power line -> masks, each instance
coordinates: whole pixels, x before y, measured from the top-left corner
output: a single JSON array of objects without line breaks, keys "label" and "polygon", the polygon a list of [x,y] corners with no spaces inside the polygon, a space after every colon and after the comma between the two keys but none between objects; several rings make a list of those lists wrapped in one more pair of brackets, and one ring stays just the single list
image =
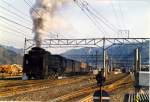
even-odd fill
[{"label": "power line", "polygon": [[25,37],[27,33],[30,34],[29,36],[27,35],[29,38],[32,37],[32,33],[29,31],[30,32],[26,31],[22,30],[24,29],[19,28],[16,26],[12,27],[12,25],[7,26],[7,24],[6,26],[7,22],[2,20],[1,21],[0,23],[3,25],[1,26],[0,27],[2,27],[9,30],[21,32]]},{"label": "power line", "polygon": [[[14,41],[8,41],[9,40],[3,39],[3,41],[2,40],[0,41],[1,43],[5,43],[1,45],[5,45],[6,44],[7,47],[9,45],[12,46],[13,43],[15,45],[18,44],[18,42],[14,42]],[[22,42],[22,40],[20,40]],[[7,44],[6,44],[7,43]]]},{"label": "power line", "polygon": [[[5,26],[0,26],[8,30],[21,34],[25,37],[26,37],[26,35],[23,31],[17,29],[13,29],[9,27]],[[27,36],[27,37],[32,38],[28,36]]]},{"label": "power line", "polygon": [[1,8],[10,13],[21,18],[22,20],[26,20],[27,22],[32,23],[30,21],[23,17],[14,12],[13,12],[6,8],[0,5],[0,9]]},{"label": "power line", "polygon": [[23,1],[34,11],[37,15],[41,17],[41,16],[30,4],[25,0]]},{"label": "power line", "polygon": [[[5,41],[4,42],[12,44],[13,43],[18,44],[18,41],[21,42],[23,42],[23,40],[18,40],[19,41],[14,40],[7,40],[3,38],[1,41]],[[20,43],[19,42],[19,44],[20,44]]]},{"label": "power line", "polygon": [[16,22],[7,18],[0,15],[0,19],[1,18],[5,20],[15,24],[25,28],[31,30],[32,30],[32,29],[28,27]]},{"label": "power line", "polygon": [[[103,19],[105,22],[109,23],[112,27],[116,28],[113,24],[110,23],[109,20],[104,17],[101,13],[94,9],[86,0],[80,0],[80,2],[82,2],[83,4],[86,3],[86,5],[87,6],[86,9],[89,9],[90,11],[93,11],[93,13],[95,13],[96,15],[99,15],[101,19]],[[91,9],[91,10],[90,9]]]},{"label": "power line", "polygon": [[[41,15],[31,5],[32,5],[32,2],[29,0],[26,1],[26,0],[23,1],[33,10],[33,12],[35,12],[38,16],[42,18]],[[58,37],[58,34],[53,34],[53,35],[56,35]],[[59,35],[61,35],[60,33]],[[62,35],[64,37],[64,35]],[[52,34],[52,33],[49,33]],[[31,3],[29,4],[29,3]],[[27,1],[28,1],[28,2]],[[31,5],[30,4],[31,4]]]},{"label": "power line", "polygon": [[[100,32],[105,33],[104,28],[103,30],[98,26],[96,21],[94,20],[96,19],[94,19],[88,15],[88,14],[83,8],[82,10],[82,6],[79,4],[76,5],[85,13],[85,14],[93,23],[98,29]],[[101,26],[101,25],[100,24],[100,26]]]},{"label": "power line", "polygon": [[[75,1],[77,4],[80,4],[82,6],[82,9],[86,10],[87,12],[89,12],[92,16],[95,17],[95,19],[97,19],[100,20],[102,23],[105,24],[105,26],[107,26],[110,29],[116,33],[116,30],[114,30],[114,28],[112,28],[112,26],[110,26],[108,23],[105,22],[108,22],[104,17],[101,18],[100,16],[97,15],[96,11],[93,8],[91,8],[91,6],[89,6],[89,3],[87,1],[82,1],[82,0],[79,1]],[[93,11],[95,11],[93,12]],[[103,19],[102,19],[103,18]]]},{"label": "power line", "polygon": [[27,1],[32,5],[33,5],[31,1],[29,0]]},{"label": "power line", "polygon": [[118,1],[119,3],[119,8],[122,21],[122,27],[125,28],[127,28],[125,26],[124,17],[121,7],[120,0]]},{"label": "power line", "polygon": [[[17,36],[17,37],[25,39],[24,38],[22,38],[26,36],[22,36],[17,34],[15,34],[19,32],[12,31],[15,32],[15,33],[13,33],[11,32],[0,28],[0,31],[5,32],[7,32],[9,34],[10,33]],[[19,34],[20,34],[21,33],[19,33]]]},{"label": "power line", "polygon": [[22,15],[26,16],[28,18],[30,17],[27,15],[23,12],[22,12],[12,5],[9,3],[5,1],[7,0],[1,0],[2,2],[6,4],[10,7],[17,11],[18,12]]},{"label": "power line", "polygon": [[114,12],[114,16],[116,21],[116,26],[117,24],[119,28],[120,26],[120,25],[118,21],[119,16],[118,18],[117,13],[113,4],[113,0],[111,3],[112,11]]},{"label": "power line", "polygon": [[101,13],[97,11],[88,3],[89,8],[93,11],[93,13],[99,17],[100,18],[102,19],[100,20],[104,20],[103,21],[108,23],[107,26],[108,24],[111,25],[112,28],[117,29],[117,27],[110,23],[109,20],[104,17]]},{"label": "power line", "polygon": [[[89,7],[88,8],[86,8],[88,12],[89,11],[89,13],[91,13],[94,16],[95,16],[95,18],[99,19],[102,23],[105,24],[105,26],[106,26],[111,29],[112,31],[117,32],[114,29],[117,29],[112,24],[109,23],[109,21],[103,17],[100,13],[99,13],[91,7],[91,6],[88,4]],[[91,9],[91,10],[90,9]],[[107,22],[107,23],[106,23]],[[109,23],[109,24],[108,24]],[[109,24],[110,24],[110,25]],[[110,26],[111,25],[111,26]]]},{"label": "power line", "polygon": [[[37,15],[42,18],[41,15],[31,6],[33,4],[28,0],[28,2],[25,0],[24,1]],[[58,36],[58,34],[56,36]],[[49,33],[52,34],[52,33]],[[29,3],[31,3],[29,4]],[[28,2],[29,2],[29,3]],[[30,4],[31,4],[31,5]],[[59,35],[60,35],[60,34]],[[62,35],[63,36],[63,35]]]}]

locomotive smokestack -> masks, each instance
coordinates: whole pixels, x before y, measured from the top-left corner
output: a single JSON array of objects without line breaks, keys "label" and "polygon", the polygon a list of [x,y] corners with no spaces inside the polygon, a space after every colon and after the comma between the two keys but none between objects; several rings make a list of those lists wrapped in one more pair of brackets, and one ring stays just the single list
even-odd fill
[{"label": "locomotive smokestack", "polygon": [[63,5],[66,1],[67,0],[36,0],[36,2],[30,10],[30,12],[33,22],[33,31],[35,35],[34,38],[37,47],[41,47],[42,40],[43,40],[46,35],[47,35],[50,30],[54,30],[56,26],[59,26],[55,23],[60,23],[59,20],[60,22],[60,18],[58,19],[59,18],[54,16],[55,11],[57,11],[57,9]]},{"label": "locomotive smokestack", "polygon": [[38,19],[34,19],[33,23],[34,21],[34,26],[35,32],[34,30],[35,35],[34,40],[35,38],[36,44],[37,47],[41,47],[42,39],[42,34],[39,30],[39,29],[43,29],[42,20],[41,18],[36,18]]}]

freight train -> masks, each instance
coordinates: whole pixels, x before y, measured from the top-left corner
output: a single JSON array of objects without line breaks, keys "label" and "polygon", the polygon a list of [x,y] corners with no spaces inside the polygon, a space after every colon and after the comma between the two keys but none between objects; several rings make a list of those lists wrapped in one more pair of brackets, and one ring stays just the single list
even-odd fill
[{"label": "freight train", "polygon": [[44,50],[44,49],[38,47],[34,47],[28,52],[29,53],[24,55],[23,64],[23,75],[26,75],[27,79],[44,79],[55,78],[59,76],[67,76],[78,75],[85,74],[89,73],[89,71],[93,68],[87,64],[79,61],[71,60],[73,59],[68,59],[59,55],[53,55],[49,52]]}]

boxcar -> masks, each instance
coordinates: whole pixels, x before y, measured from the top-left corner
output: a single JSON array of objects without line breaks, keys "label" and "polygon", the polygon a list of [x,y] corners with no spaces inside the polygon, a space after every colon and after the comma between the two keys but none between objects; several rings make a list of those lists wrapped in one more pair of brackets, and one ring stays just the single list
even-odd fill
[{"label": "boxcar", "polygon": [[30,79],[34,78],[35,79],[40,79],[55,78],[59,76],[66,75],[75,75],[83,73],[85,73],[89,72],[89,69],[88,64],[79,62],[80,61],[71,60],[73,59],[68,59],[59,55],[52,55],[48,52],[43,49],[38,47],[33,47],[29,52],[29,53],[24,55],[23,66],[23,71],[24,75],[25,75]]}]

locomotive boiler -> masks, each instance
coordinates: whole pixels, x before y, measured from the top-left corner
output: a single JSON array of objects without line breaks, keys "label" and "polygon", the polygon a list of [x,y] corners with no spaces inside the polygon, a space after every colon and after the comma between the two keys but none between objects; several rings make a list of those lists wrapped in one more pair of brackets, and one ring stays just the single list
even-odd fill
[{"label": "locomotive boiler", "polygon": [[23,64],[23,75],[26,75],[27,79],[42,79],[57,78],[59,76],[68,76],[77,75],[86,74],[90,71],[92,67],[85,63],[79,61],[71,60],[73,59],[68,59],[59,55],[53,55],[49,52],[39,47],[34,47],[28,52],[29,53],[24,55]]}]

